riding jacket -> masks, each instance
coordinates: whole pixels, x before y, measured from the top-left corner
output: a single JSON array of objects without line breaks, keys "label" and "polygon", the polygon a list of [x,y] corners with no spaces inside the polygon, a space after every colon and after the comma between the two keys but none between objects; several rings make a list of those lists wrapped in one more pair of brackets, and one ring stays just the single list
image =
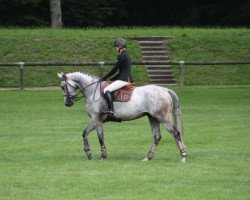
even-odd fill
[{"label": "riding jacket", "polygon": [[[120,80],[128,82],[133,82],[131,71],[131,60],[129,54],[125,51],[127,50],[122,50],[119,54],[117,58],[116,64],[115,65],[109,73],[105,75],[102,79],[103,81],[108,79],[109,77],[113,76],[110,80],[114,81],[115,80]],[[114,77],[113,75],[118,71],[118,72]]]}]

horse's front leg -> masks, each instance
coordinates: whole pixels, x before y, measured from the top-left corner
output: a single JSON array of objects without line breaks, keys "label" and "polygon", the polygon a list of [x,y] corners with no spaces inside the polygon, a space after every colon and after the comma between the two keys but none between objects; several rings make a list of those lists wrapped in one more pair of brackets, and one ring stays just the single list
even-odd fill
[{"label": "horse's front leg", "polygon": [[105,160],[107,158],[107,154],[106,147],[104,143],[103,127],[103,123],[100,119],[96,119],[95,122],[95,124],[98,136],[99,141],[101,148],[101,152],[102,152],[101,156],[101,160]]},{"label": "horse's front leg", "polygon": [[83,137],[83,150],[84,150],[86,154],[88,159],[91,160],[93,157],[93,155],[91,151],[90,150],[88,139],[88,137],[87,139],[89,133],[96,128],[94,123],[92,122],[87,126],[86,130],[85,128],[82,135]]}]

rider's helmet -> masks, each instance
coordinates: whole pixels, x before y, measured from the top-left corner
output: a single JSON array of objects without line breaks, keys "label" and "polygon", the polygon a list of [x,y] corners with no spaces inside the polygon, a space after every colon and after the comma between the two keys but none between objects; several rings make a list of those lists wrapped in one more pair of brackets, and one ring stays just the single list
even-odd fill
[{"label": "rider's helmet", "polygon": [[116,39],[114,43],[114,47],[121,46],[124,48],[126,48],[126,40],[122,38],[117,38],[119,39]]}]

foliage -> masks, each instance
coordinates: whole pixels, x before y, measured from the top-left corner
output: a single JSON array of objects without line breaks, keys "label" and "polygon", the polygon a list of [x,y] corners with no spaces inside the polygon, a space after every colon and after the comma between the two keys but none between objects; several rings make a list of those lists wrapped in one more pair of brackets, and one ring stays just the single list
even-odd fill
[{"label": "foliage", "polygon": [[[186,1],[180,0],[157,0],[153,1],[149,0],[94,0],[86,0],[82,1],[76,0],[61,0],[62,8],[62,14],[63,22],[65,27],[87,27],[130,26],[157,26],[161,25],[198,26],[249,26],[250,12],[249,13],[250,3],[248,0],[231,0],[213,1],[193,0]],[[1,0],[0,15],[0,26],[49,26],[50,22],[50,17],[49,0]]]},{"label": "foliage", "polygon": [[223,88],[195,87],[175,91],[179,94],[184,121],[185,139],[188,155],[186,164],[180,163],[180,156],[173,139],[167,131],[161,127],[162,138],[155,156],[151,162],[141,162],[151,146],[152,137],[148,120],[144,118],[129,122],[121,123],[105,123],[105,140],[108,152],[108,160],[104,162],[99,161],[100,148],[97,136],[95,132],[89,135],[90,146],[95,156],[92,161],[88,161],[82,150],[82,130],[91,121],[84,109],[84,101],[80,101],[71,108],[64,107],[62,91],[0,91],[0,125],[1,129],[0,136],[0,193],[1,199],[61,199],[110,199],[134,199],[138,199],[206,200],[216,199],[220,200],[249,199],[250,135],[249,128],[250,114],[250,87]]},{"label": "foliage", "polygon": [[101,27],[105,25],[107,18],[108,18],[113,15],[113,13],[115,9],[114,4],[117,1],[113,0],[94,0],[96,1],[90,0],[81,1],[75,0],[76,1],[68,0],[62,0],[62,4],[63,20],[65,26],[68,27],[77,27],[94,26]]},{"label": "foliage", "polygon": [[50,15],[49,4],[49,0],[11,0],[13,1],[5,0],[1,0],[0,15],[0,25],[3,26],[25,26],[23,27],[32,26],[49,26],[50,24]]}]

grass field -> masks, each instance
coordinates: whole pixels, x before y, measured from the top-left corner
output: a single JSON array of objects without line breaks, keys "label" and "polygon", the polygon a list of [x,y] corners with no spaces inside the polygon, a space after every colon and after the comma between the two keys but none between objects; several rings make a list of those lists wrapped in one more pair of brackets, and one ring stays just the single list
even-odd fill
[{"label": "grass field", "polygon": [[[169,27],[148,27],[142,28],[138,27],[132,28],[122,27],[124,28],[86,29],[65,29],[61,30],[43,29],[0,29],[0,62],[31,62],[46,61],[48,62],[59,61],[63,62],[106,61],[114,62],[116,58],[116,53],[112,47],[114,39],[118,37],[125,37],[128,42],[128,50],[133,61],[139,61],[142,59],[138,45],[136,41],[131,38],[134,36],[172,36],[168,44],[171,51],[170,59],[178,61],[182,60],[187,61],[209,61],[250,60],[250,31],[246,28],[191,28]],[[250,85],[250,70],[249,65],[238,65],[236,66],[195,66],[187,66],[185,72],[185,85]],[[62,71],[66,72],[79,71],[77,70],[98,74],[98,66],[94,67],[25,67],[25,84],[27,87],[42,86],[52,86],[57,85],[57,80],[56,73]],[[0,87],[18,87],[19,83],[19,71],[18,67],[0,67]],[[141,84],[148,81],[146,72],[144,66],[133,66],[133,72],[134,78],[137,84]],[[179,79],[179,71],[178,66],[174,66],[175,77],[178,82]],[[104,70],[109,71],[111,66],[107,66]]]},{"label": "grass field", "polygon": [[83,99],[71,108],[65,108],[61,91],[0,91],[0,128],[0,199],[68,199],[125,199],[141,199],[202,200],[218,199],[223,200],[249,200],[250,188],[250,132],[249,128],[250,114],[250,87],[194,87],[176,91],[180,98],[184,121],[185,135],[185,141],[188,153],[187,164],[180,163],[180,156],[173,140],[167,132],[162,128],[162,139],[157,152],[153,160],[149,162],[141,162],[150,148],[152,138],[148,122],[146,118],[130,122],[105,124],[105,137],[108,153],[108,160],[104,162],[99,161],[100,151],[97,136],[94,131],[90,136],[90,145],[95,157],[92,161],[88,161],[82,151],[82,130],[90,121],[85,112]]}]

